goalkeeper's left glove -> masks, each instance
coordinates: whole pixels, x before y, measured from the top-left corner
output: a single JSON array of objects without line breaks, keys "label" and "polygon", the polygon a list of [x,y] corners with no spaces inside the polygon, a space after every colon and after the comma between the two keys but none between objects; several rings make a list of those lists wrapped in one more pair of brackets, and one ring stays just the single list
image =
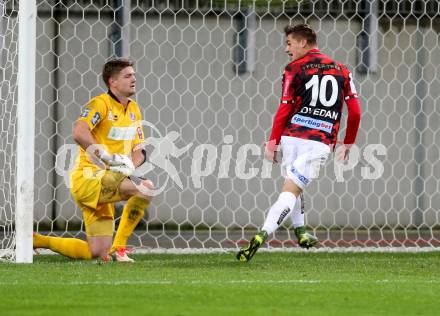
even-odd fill
[{"label": "goalkeeper's left glove", "polygon": [[132,161],[128,156],[121,154],[110,154],[105,151],[106,150],[101,150],[98,154],[99,158],[107,165],[108,169],[117,172],[124,174],[125,176],[129,176],[136,170]]},{"label": "goalkeeper's left glove", "polygon": [[129,176],[135,171],[135,167],[132,161],[128,156],[120,154],[113,154],[111,160],[110,160],[106,163],[109,167],[108,166],[109,170],[110,170],[124,174],[125,176]]}]

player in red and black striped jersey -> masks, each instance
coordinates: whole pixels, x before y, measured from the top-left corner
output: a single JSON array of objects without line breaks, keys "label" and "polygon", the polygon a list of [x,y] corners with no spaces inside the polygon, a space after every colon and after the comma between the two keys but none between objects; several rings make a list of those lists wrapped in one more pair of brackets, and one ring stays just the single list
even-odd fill
[{"label": "player in red and black striped jersey", "polygon": [[[344,143],[349,144],[354,143],[360,119],[360,114],[358,98],[352,79],[351,73],[342,65],[320,52],[318,48],[313,47],[301,57],[293,60],[285,69],[282,82],[282,94],[279,108],[275,116],[271,135],[269,141],[272,147],[267,149],[273,150],[275,145],[279,144],[282,135],[317,141],[329,145],[335,145],[337,137],[344,99],[348,107],[348,118],[347,131]],[[297,56],[295,48],[288,44],[286,50],[293,59]]]},{"label": "player in red and black striped jersey", "polygon": [[307,24],[285,27],[286,43],[285,52],[290,56],[291,61],[285,69],[282,82],[282,94],[278,111],[275,116],[272,131],[265,149],[265,158],[277,163],[276,151],[279,144],[283,153],[283,168],[286,180],[278,199],[269,211],[261,231],[253,238],[248,246],[243,248],[238,252],[237,257],[240,261],[249,261],[269,235],[275,231],[289,214],[292,218],[298,242],[301,247],[309,248],[317,243],[317,238],[307,233],[304,227],[304,216],[299,205],[303,191],[310,181],[318,176],[320,166],[325,162],[336,143],[344,101],[347,105],[348,109],[347,131],[344,139],[344,159],[347,158],[349,148],[354,143],[359,125],[360,119],[360,107],[356,90],[353,83],[351,73],[341,64],[320,52],[317,46],[317,35]]}]

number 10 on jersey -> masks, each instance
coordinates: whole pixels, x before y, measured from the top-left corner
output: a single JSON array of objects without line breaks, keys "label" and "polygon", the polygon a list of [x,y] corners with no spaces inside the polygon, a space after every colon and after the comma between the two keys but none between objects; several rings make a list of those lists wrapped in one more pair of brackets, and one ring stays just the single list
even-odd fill
[{"label": "number 10 on jersey", "polygon": [[[319,97],[319,103],[326,107],[332,107],[336,103],[338,95],[338,83],[335,77],[331,75],[325,75],[320,79],[318,75],[313,75],[312,77],[305,85],[306,90],[312,89],[312,96],[311,101],[309,105],[315,107]],[[326,94],[327,86],[330,82],[331,88],[331,92],[329,100]]]}]

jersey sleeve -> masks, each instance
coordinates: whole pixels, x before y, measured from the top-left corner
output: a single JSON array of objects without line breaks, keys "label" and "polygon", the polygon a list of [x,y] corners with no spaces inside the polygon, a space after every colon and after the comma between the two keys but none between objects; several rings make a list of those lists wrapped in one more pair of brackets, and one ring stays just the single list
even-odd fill
[{"label": "jersey sleeve", "polygon": [[358,96],[353,80],[351,72],[344,68],[345,83],[343,92],[344,94],[344,99],[347,106],[348,111],[347,124],[346,134],[344,140],[344,144],[353,144],[355,141],[360,123],[361,113],[360,105]]},{"label": "jersey sleeve", "polygon": [[280,144],[279,143],[282,135],[285,128],[286,124],[289,119],[292,112],[293,106],[293,99],[294,93],[292,84],[294,76],[290,65],[285,68],[283,75],[282,86],[282,91],[281,95],[280,102],[277,112],[274,118],[273,125],[270,137],[268,142],[273,144],[272,146]]},{"label": "jersey sleeve", "polygon": [[347,68],[343,67],[344,79],[343,93],[345,102],[346,101],[352,99],[357,99],[358,97],[357,91],[355,87],[353,79],[352,74]]},{"label": "jersey sleeve", "polygon": [[347,124],[346,133],[344,140],[344,144],[353,144],[355,141],[357,134],[360,122],[361,116],[360,104],[357,98],[347,99],[346,101],[348,112]]},{"label": "jersey sleeve", "polygon": [[86,105],[77,121],[82,121],[86,122],[91,130],[93,130],[107,115],[108,109],[107,111],[107,106],[104,101],[103,101],[97,97],[94,98]]},{"label": "jersey sleeve", "polygon": [[292,85],[294,77],[294,73],[292,67],[293,66],[287,65],[283,73],[282,86],[281,103],[292,103],[293,101],[294,94],[293,85]]}]

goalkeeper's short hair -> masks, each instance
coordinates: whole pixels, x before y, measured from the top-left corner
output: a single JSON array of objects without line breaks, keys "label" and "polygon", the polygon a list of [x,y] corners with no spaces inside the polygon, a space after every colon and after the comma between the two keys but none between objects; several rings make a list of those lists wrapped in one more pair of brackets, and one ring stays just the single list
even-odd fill
[{"label": "goalkeeper's short hair", "polygon": [[130,66],[133,67],[134,63],[132,60],[125,58],[113,58],[105,63],[103,67],[102,76],[103,80],[107,87],[109,87],[109,81],[110,77],[117,74],[123,69]]}]

